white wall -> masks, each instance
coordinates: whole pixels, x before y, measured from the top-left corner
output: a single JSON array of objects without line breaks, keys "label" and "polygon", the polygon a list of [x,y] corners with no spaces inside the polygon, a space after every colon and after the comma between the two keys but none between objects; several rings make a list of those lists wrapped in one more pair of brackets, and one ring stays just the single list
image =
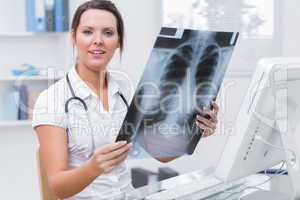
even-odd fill
[{"label": "white wall", "polygon": [[9,0],[11,1],[1,1],[0,12],[0,25],[1,23],[0,32],[2,34],[7,34],[7,35],[16,33],[16,32],[20,33],[25,31],[25,9],[23,9],[25,5],[25,1],[13,0]]},{"label": "white wall", "polygon": [[65,49],[64,42],[65,44],[65,35],[60,34],[38,34],[34,36],[0,36],[0,41],[1,45],[0,50],[0,73],[8,73],[11,68],[15,68],[20,66],[21,64],[26,63],[34,64],[35,66],[40,68],[51,67],[55,67],[60,68],[64,67],[65,63],[65,58],[63,57],[67,54],[64,53]]},{"label": "white wall", "polygon": [[[148,0],[132,0],[128,1],[120,0],[115,0],[117,7],[119,7],[121,13],[124,18],[125,26],[125,44],[124,53],[121,62],[119,56],[117,55],[111,64],[112,68],[117,68],[127,73],[132,79],[135,85],[139,80],[140,76],[142,75],[143,69],[147,61],[149,55],[154,44],[156,36],[160,30],[161,24],[161,0],[151,0],[151,2]],[[127,3],[130,2],[130,5]]]},{"label": "white wall", "polygon": [[282,15],[283,24],[282,28],[283,42],[283,55],[286,56],[300,56],[300,47],[299,49],[300,43],[300,28],[299,23],[300,17],[300,13],[298,8],[300,8],[300,1],[298,0],[285,0],[282,9],[284,13],[284,15]]},{"label": "white wall", "polygon": [[40,199],[39,192],[39,186],[37,174],[37,168],[35,156],[36,145],[35,140],[35,136],[33,132],[30,127],[24,127],[20,128],[1,128],[0,137],[0,159],[1,157],[0,166],[0,187],[1,199],[9,199],[13,200],[26,199],[30,199],[35,200]]}]

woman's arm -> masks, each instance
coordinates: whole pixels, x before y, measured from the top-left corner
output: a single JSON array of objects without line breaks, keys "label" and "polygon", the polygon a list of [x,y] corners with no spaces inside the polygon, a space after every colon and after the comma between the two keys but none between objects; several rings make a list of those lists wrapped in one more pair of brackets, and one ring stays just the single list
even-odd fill
[{"label": "woman's arm", "polygon": [[180,156],[176,156],[178,157],[156,157],[155,159],[163,163],[166,163],[171,161],[174,160]]},{"label": "woman's arm", "polygon": [[125,143],[116,143],[104,146],[103,148],[96,149],[92,157],[84,164],[77,168],[69,169],[68,160],[67,135],[65,129],[48,125],[43,125],[35,127],[40,145],[41,160],[45,168],[47,174],[49,185],[55,195],[59,198],[65,198],[70,197],[82,191],[86,187],[98,176],[104,173],[111,171],[115,165],[117,165],[126,159],[130,145]]}]

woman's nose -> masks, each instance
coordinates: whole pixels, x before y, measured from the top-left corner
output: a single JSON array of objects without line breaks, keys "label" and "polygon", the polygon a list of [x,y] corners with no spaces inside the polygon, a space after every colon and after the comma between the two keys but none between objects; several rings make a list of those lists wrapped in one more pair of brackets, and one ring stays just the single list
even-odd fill
[{"label": "woman's nose", "polygon": [[103,44],[103,38],[101,34],[96,34],[94,38],[93,43],[97,45]]}]

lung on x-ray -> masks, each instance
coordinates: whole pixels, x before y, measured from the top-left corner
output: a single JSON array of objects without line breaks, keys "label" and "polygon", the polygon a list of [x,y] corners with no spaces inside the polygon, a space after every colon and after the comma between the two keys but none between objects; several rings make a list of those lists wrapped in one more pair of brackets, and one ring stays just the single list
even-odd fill
[{"label": "lung on x-ray", "polygon": [[175,157],[193,153],[202,134],[202,130],[195,124],[195,118],[198,113],[201,114],[202,107],[209,107],[216,98],[220,87],[228,64],[238,37],[238,33],[234,32],[218,32],[171,28],[163,27],[155,43],[149,59],[130,105],[129,110],[124,120],[116,141],[125,140],[133,143],[132,155],[139,157],[142,155],[149,155],[156,158],[163,157]]}]

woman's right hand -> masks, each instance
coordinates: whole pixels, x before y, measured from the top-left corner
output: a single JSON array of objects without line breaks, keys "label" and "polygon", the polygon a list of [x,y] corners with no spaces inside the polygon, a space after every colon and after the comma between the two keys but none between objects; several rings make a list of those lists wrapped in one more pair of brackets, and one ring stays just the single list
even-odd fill
[{"label": "woman's right hand", "polygon": [[88,161],[91,168],[95,176],[99,176],[101,174],[110,172],[114,167],[122,162],[127,158],[130,147],[132,146],[130,142],[128,145],[126,141],[121,141],[114,143],[105,145],[101,147],[96,149],[93,154],[89,161]]}]

